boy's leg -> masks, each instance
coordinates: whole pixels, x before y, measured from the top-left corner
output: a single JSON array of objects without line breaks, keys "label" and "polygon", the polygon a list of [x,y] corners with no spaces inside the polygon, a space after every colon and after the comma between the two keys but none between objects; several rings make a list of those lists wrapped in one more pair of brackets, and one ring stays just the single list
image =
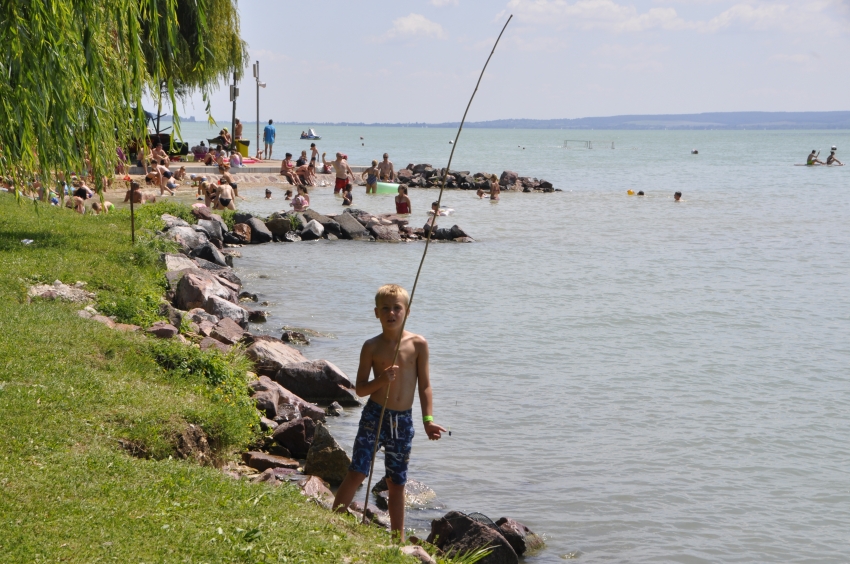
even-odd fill
[{"label": "boy's leg", "polygon": [[390,517],[392,536],[400,542],[404,542],[405,499],[405,489],[404,485],[396,485],[392,480],[392,478],[388,478],[386,482],[388,487],[388,492],[389,496],[388,503],[388,510]]},{"label": "boy's leg", "polygon": [[337,512],[344,512],[352,502],[353,498],[366,476],[366,475],[356,471],[349,470],[338,490],[333,503],[333,510]]}]

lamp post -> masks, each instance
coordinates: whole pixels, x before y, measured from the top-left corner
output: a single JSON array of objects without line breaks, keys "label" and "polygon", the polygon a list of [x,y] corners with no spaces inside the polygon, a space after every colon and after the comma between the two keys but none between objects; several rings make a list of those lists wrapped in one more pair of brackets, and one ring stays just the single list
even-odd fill
[{"label": "lamp post", "polygon": [[266,83],[259,81],[259,63],[260,62],[256,61],[253,66],[253,75],[256,80],[256,147],[255,151],[259,152],[260,137],[259,128],[259,88],[266,88]]},{"label": "lamp post", "polygon": [[229,148],[230,152],[235,151],[236,144],[235,135],[235,126],[236,104],[236,100],[239,94],[239,89],[237,86],[237,81],[236,72],[234,72],[233,84],[230,87],[230,100],[232,103],[232,115],[231,138],[231,144]]}]

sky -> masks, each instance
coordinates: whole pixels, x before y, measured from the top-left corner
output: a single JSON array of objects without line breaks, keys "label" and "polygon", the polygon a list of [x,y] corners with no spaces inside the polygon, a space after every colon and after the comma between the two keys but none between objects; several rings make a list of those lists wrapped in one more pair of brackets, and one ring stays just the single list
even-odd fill
[{"label": "sky", "polygon": [[[318,0],[311,2],[239,0],[242,35],[248,43],[252,62],[260,62],[260,79],[268,85],[260,91],[260,120],[282,122],[459,122],[485,60],[508,15],[514,15],[489,66],[467,119],[471,121],[518,118],[545,119],[619,115],[751,111],[825,111],[850,109],[850,0],[770,1],[744,0],[466,0],[356,1]],[[241,84],[236,115],[247,123],[256,120],[256,84],[249,65]],[[211,97],[212,116],[230,121],[229,87],[224,83]],[[180,115],[202,118],[205,105],[198,94],[189,100]]]}]

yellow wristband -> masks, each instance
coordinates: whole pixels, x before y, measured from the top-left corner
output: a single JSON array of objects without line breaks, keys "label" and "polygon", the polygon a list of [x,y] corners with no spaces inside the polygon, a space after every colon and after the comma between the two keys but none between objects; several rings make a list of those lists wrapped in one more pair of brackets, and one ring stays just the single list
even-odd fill
[{"label": "yellow wristband", "polygon": [[433,416],[429,415],[425,416],[423,416],[423,423],[433,422],[434,419]]}]

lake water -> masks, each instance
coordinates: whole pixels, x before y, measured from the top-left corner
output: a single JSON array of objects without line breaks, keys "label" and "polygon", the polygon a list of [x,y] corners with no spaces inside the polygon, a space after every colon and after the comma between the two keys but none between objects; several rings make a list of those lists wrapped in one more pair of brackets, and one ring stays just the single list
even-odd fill
[{"label": "lake water", "polygon": [[[635,132],[468,129],[460,137],[453,169],[501,173],[505,169],[550,180],[564,192],[549,194],[504,193],[496,205],[463,191],[446,191],[444,204],[457,210],[440,224],[457,223],[479,241],[475,244],[432,244],[407,328],[429,339],[436,420],[454,432],[439,442],[428,442],[418,426],[409,475],[433,487],[445,508],[516,518],[547,538],[547,547],[526,562],[562,562],[567,556],[585,562],[846,562],[850,553],[850,206],[850,168],[797,168],[811,149],[850,148],[850,131]],[[424,244],[321,242],[244,247],[236,268],[248,288],[273,303],[269,322],[255,328],[276,335],[284,324],[333,334],[304,348],[308,357],[330,359],[354,379],[361,343],[381,329],[373,313],[375,289],[388,281],[411,287]],[[319,150],[347,152],[357,165],[388,151],[398,167],[418,161],[446,166],[453,129],[324,127]],[[266,213],[285,208],[279,184],[273,200],[262,200],[262,189],[247,190],[243,209]],[[351,448],[360,410],[349,410],[330,426],[347,450]],[[374,213],[393,211],[392,196],[367,196],[358,187],[354,205]],[[277,152],[297,152],[309,145],[296,139],[301,127],[278,127]],[[422,224],[436,190],[412,190],[413,224]],[[321,212],[342,211],[328,187],[313,191],[312,207]],[[445,510],[410,510],[407,523],[420,531]],[[560,148],[564,139],[594,140],[594,150]],[[645,197],[626,196],[627,189],[646,191]],[[682,203],[671,199],[677,189],[685,193]]]}]

